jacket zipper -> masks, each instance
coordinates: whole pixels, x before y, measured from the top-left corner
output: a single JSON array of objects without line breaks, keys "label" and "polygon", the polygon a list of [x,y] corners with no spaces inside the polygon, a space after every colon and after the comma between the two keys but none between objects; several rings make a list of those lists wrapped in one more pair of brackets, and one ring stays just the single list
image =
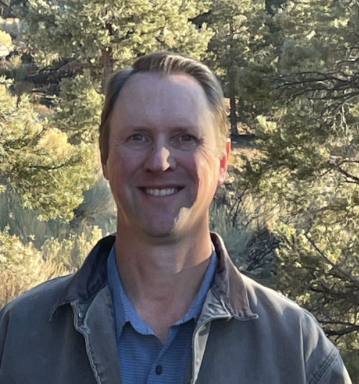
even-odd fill
[{"label": "jacket zipper", "polygon": [[218,319],[230,319],[233,317],[228,310],[224,303],[222,299],[221,298],[220,302],[222,306],[225,310],[226,314],[209,317],[208,319],[202,322],[197,324],[193,334],[192,341],[192,349],[193,353],[192,360],[192,373],[191,384],[195,383],[194,371],[195,372],[196,351],[195,346],[195,339],[200,328],[208,323]]},{"label": "jacket zipper", "polygon": [[[200,328],[208,323],[214,321],[212,320],[227,319],[229,320],[233,318],[233,316],[229,311],[226,306],[223,300],[223,299],[218,300],[220,301],[222,307],[226,312],[226,314],[209,317],[208,319],[200,323],[198,323],[194,331],[192,339],[192,349],[193,353],[192,360],[192,377],[190,383],[191,384],[195,384],[194,371],[195,371],[194,367],[196,359],[195,340],[195,338]],[[253,320],[253,318],[235,318],[236,320],[245,321]]]}]

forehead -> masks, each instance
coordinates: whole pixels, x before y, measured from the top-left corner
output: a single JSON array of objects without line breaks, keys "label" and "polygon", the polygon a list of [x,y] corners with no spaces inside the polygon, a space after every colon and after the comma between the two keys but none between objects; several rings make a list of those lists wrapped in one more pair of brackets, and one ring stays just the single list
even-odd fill
[{"label": "forehead", "polygon": [[126,93],[136,94],[137,96],[149,92],[156,93],[159,97],[162,93],[179,92],[186,93],[186,96],[195,95],[197,96],[202,95],[206,100],[206,96],[201,86],[196,79],[189,75],[177,73],[170,74],[166,74],[159,72],[139,72],[130,77],[126,83],[120,93],[119,98]]},{"label": "forehead", "polygon": [[118,118],[126,124],[130,123],[129,119],[134,123],[138,120],[144,119],[158,121],[159,119],[164,120],[168,119],[173,120],[191,120],[193,124],[199,119],[206,119],[208,115],[212,115],[207,98],[203,89],[199,83],[191,76],[184,74],[164,74],[152,72],[136,73],[126,82],[119,95],[114,107],[114,118]]}]

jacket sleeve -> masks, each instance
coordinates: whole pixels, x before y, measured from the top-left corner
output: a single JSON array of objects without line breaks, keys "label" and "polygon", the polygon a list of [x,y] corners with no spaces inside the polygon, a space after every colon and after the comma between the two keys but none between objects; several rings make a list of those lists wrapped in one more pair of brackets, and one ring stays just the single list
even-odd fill
[{"label": "jacket sleeve", "polygon": [[306,346],[306,351],[305,355],[307,372],[307,382],[311,384],[352,384],[350,377],[338,350],[334,344],[327,338],[318,322],[314,316],[305,310],[304,309],[305,317],[303,328],[304,342]]},{"label": "jacket sleeve", "polygon": [[9,321],[9,314],[7,310],[7,306],[3,307],[5,308],[0,309],[0,381],[2,384],[3,370],[3,365],[4,359],[7,357],[5,356],[6,352],[5,349],[7,337],[7,333]]},{"label": "jacket sleeve", "polygon": [[352,382],[347,371],[345,367],[342,359],[339,352],[335,358],[318,382],[318,384],[352,384]]}]

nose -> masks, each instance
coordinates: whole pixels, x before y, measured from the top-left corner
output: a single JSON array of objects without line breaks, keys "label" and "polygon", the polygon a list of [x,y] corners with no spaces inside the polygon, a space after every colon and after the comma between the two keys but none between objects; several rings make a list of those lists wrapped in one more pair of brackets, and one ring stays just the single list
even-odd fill
[{"label": "nose", "polygon": [[162,172],[171,169],[175,169],[175,161],[173,157],[169,148],[163,145],[154,145],[154,146],[146,161],[145,166],[147,170],[154,172]]}]

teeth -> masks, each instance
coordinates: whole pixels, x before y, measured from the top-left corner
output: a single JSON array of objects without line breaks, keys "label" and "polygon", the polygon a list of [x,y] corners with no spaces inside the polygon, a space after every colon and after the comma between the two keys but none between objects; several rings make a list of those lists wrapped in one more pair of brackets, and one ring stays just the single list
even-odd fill
[{"label": "teeth", "polygon": [[167,189],[147,189],[145,190],[147,194],[153,195],[156,196],[165,196],[173,194],[177,191],[176,190],[175,188],[169,188]]}]

